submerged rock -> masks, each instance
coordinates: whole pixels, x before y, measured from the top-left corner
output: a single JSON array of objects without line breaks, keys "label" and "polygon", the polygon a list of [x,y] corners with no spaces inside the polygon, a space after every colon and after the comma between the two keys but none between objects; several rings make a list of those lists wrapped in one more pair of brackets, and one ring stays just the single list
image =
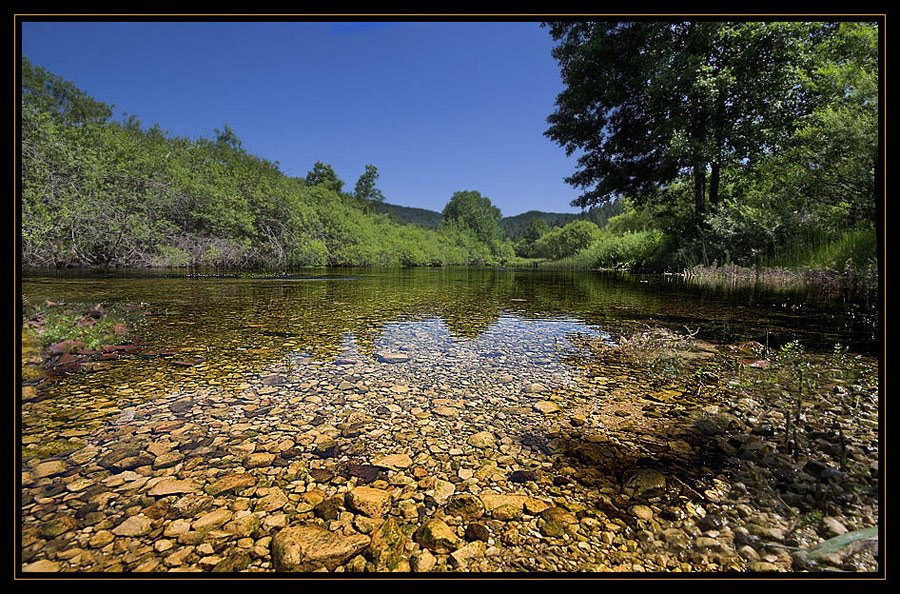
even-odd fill
[{"label": "submerged rock", "polygon": [[271,552],[273,564],[278,571],[297,572],[314,571],[323,567],[331,571],[367,547],[371,540],[368,536],[357,534],[346,536],[334,533],[316,525],[298,525],[282,529],[271,541]]},{"label": "submerged rock", "polygon": [[446,524],[443,520],[437,519],[432,519],[423,524],[416,534],[416,540],[423,547],[436,553],[449,553],[455,550],[459,547],[460,543],[455,531]]},{"label": "submerged rock", "polygon": [[379,518],[385,515],[390,508],[390,493],[384,490],[367,487],[356,487],[347,494],[346,499],[347,506],[352,509],[373,518]]}]

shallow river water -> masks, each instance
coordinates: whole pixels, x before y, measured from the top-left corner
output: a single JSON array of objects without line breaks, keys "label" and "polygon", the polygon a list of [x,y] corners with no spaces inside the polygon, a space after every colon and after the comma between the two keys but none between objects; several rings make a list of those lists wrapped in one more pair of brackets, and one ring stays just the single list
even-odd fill
[{"label": "shallow river water", "polygon": [[[552,473],[570,469],[557,455],[563,437],[558,426],[579,427],[590,443],[606,443],[612,426],[596,417],[609,394],[643,381],[628,370],[590,368],[591,344],[616,344],[620,335],[651,325],[689,331],[711,345],[753,340],[775,346],[798,338],[810,352],[828,352],[838,342],[863,355],[876,351],[874,318],[863,304],[833,299],[815,292],[691,286],[679,278],[480,269],[314,271],[285,277],[186,278],[178,274],[128,277],[59,275],[25,277],[21,290],[30,303],[59,302],[133,306],[141,322],[130,336],[140,347],[133,353],[39,383],[40,398],[22,405],[23,561],[37,569],[76,571],[340,570],[432,569],[505,570],[718,570],[742,568],[720,560],[685,567],[682,560],[628,561],[608,556],[621,536],[582,503],[603,493],[604,484],[581,481],[573,496]],[[313,525],[326,528],[333,556],[292,567],[271,542],[286,526]],[[674,431],[659,442],[674,451],[694,447]],[[537,546],[559,546],[548,567],[533,559]],[[300,533],[280,538],[300,542],[322,536]],[[353,494],[364,483],[373,491]]]}]

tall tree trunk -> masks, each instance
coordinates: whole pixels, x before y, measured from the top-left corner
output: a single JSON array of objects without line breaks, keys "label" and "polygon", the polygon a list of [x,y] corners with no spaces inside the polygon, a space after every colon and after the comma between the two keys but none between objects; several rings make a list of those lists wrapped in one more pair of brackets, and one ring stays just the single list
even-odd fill
[{"label": "tall tree trunk", "polygon": [[713,162],[711,165],[711,170],[709,184],[709,202],[711,210],[715,210],[719,202],[720,169],[720,162]]},{"label": "tall tree trunk", "polygon": [[696,162],[693,166],[694,188],[695,216],[699,222],[705,211],[705,187],[706,177],[705,164]]}]

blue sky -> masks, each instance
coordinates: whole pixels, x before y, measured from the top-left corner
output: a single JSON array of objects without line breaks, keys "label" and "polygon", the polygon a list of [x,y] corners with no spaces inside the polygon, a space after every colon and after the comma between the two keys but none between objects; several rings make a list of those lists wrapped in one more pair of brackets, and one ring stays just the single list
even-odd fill
[{"label": "blue sky", "polygon": [[548,32],[535,23],[155,23],[23,22],[22,47],[24,56],[71,81],[95,97],[139,117],[145,127],[157,122],[173,135],[210,136],[227,121],[250,152],[280,163],[285,174],[303,176],[317,160],[329,162],[350,189],[368,162],[377,166],[381,175],[379,185],[390,203],[441,210],[453,191],[471,189],[488,196],[507,216],[533,209],[576,212],[569,204],[578,192],[561,181],[575,169],[574,159],[542,134],[561,86],[558,67],[549,54],[553,44]]}]

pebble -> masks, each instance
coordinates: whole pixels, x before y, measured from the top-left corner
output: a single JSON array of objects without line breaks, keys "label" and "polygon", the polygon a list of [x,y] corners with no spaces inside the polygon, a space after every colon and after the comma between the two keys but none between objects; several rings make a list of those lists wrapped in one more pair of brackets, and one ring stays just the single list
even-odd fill
[{"label": "pebble", "polygon": [[[784,472],[782,445],[764,428],[784,426],[763,392],[732,400],[712,389],[697,398],[695,386],[651,384],[645,374],[614,360],[623,352],[611,349],[613,364],[584,360],[585,371],[543,354],[513,359],[514,349],[498,339],[481,357],[468,340],[450,341],[437,359],[413,338],[399,346],[403,364],[388,364],[369,354],[336,351],[330,359],[304,355],[291,362],[266,362],[266,369],[205,376],[215,361],[200,362],[177,373],[190,373],[195,384],[148,399],[160,378],[110,387],[115,399],[90,391],[71,397],[79,420],[43,427],[38,413],[47,401],[25,403],[25,454],[49,442],[79,445],[71,454],[28,457],[23,474],[23,555],[29,564],[67,570],[176,571],[428,571],[789,571],[791,557],[762,543],[783,541],[790,521],[766,489],[786,481],[781,497],[801,510],[812,504],[817,480],[853,499],[817,523],[795,532],[785,544],[811,546],[825,538],[874,523],[878,511],[866,489],[843,483],[851,478],[873,478],[861,428],[854,430],[846,472],[824,447],[798,472]],[[460,380],[457,357],[472,365]],[[857,568],[870,568],[874,562],[858,554]],[[771,370],[744,369],[743,373],[764,374]],[[110,411],[88,419],[103,406]]]}]

